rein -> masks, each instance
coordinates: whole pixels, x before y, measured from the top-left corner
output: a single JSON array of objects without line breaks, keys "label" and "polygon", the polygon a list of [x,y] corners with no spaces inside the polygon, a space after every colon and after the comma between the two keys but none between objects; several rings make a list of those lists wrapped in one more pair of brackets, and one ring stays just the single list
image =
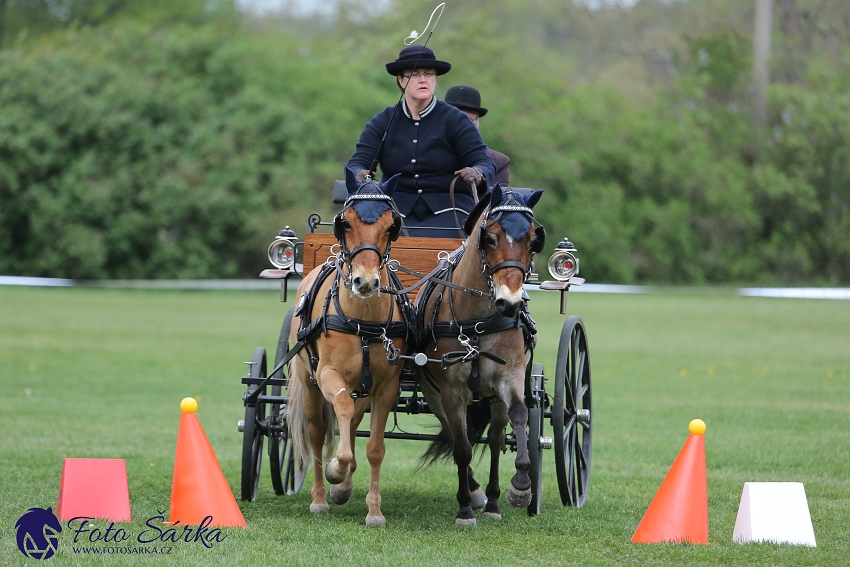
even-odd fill
[{"label": "rein", "polygon": [[409,287],[396,290],[382,286],[380,290],[390,294],[406,294],[429,282],[434,282],[438,285],[441,285],[467,293],[479,298],[491,300],[493,299],[492,295],[477,289],[465,287],[438,276],[441,272],[446,271],[450,261],[445,258],[441,258],[438,264],[432,271],[427,274],[423,274],[414,270],[408,269],[400,265],[397,261],[391,260],[388,263],[388,268],[392,271],[401,271],[409,275],[413,275],[421,278],[417,282]]}]

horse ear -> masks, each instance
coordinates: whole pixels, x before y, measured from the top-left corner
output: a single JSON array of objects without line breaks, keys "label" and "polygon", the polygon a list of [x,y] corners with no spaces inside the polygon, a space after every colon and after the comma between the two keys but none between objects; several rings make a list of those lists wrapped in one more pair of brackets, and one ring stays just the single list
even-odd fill
[{"label": "horse ear", "polygon": [[349,168],[345,166],[345,176],[346,188],[349,195],[356,193],[359,187],[356,177],[355,172]]},{"label": "horse ear", "polygon": [[384,194],[391,197],[394,192],[397,185],[398,179],[401,174],[399,173],[394,175],[382,185],[382,190]]},{"label": "horse ear", "polygon": [[490,203],[491,209],[503,204],[504,200],[504,197],[502,189],[499,183],[496,183],[493,187],[490,192],[491,196]]},{"label": "horse ear", "polygon": [[465,234],[470,235],[474,229],[475,224],[483,211],[490,203],[492,192],[492,190],[482,196],[479,201],[474,207],[468,216],[463,227]]},{"label": "horse ear", "polygon": [[537,190],[532,193],[524,195],[523,198],[526,204],[529,208],[533,208],[537,203],[542,195],[543,190]]}]

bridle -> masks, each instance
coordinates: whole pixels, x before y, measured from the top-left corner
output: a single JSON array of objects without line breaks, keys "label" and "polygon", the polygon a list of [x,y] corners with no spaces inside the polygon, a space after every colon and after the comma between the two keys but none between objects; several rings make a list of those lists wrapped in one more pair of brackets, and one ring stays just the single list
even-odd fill
[{"label": "bridle", "polygon": [[[495,296],[495,284],[493,278],[495,273],[503,269],[512,268],[519,269],[523,274],[523,282],[527,277],[530,271],[533,258],[537,253],[541,252],[545,244],[545,228],[535,220],[532,209],[515,197],[510,189],[506,189],[505,203],[488,210],[484,216],[478,230],[478,248],[481,255],[482,270],[486,277],[492,295]],[[536,237],[531,246],[531,253],[528,264],[513,260],[506,260],[491,266],[486,253],[486,245],[483,244],[487,230],[496,224],[501,222],[503,215],[508,213],[520,213],[530,217],[531,224],[536,225],[535,230]]]},{"label": "bridle", "polygon": [[[348,274],[352,272],[352,263],[355,256],[364,251],[373,251],[379,256],[379,270],[383,269],[387,264],[392,243],[397,240],[401,229],[402,219],[396,208],[391,196],[387,195],[380,191],[376,192],[362,193],[364,189],[374,186],[380,187],[378,183],[364,183],[357,192],[349,196],[344,203],[343,210],[335,216],[333,221],[334,235],[339,241],[340,249],[334,260],[338,271],[343,279],[345,287],[350,289],[351,285],[350,278],[344,274],[341,266],[345,265],[348,269]],[[349,251],[346,241],[344,212],[365,201],[386,202],[392,212],[393,224],[389,230],[389,236],[386,248],[382,251],[375,243],[361,244]]]}]

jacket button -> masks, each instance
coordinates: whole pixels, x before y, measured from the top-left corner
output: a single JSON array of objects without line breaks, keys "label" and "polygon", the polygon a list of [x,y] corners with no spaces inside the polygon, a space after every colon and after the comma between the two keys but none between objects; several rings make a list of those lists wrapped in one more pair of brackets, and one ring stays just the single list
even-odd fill
[{"label": "jacket button", "polygon": [[412,163],[416,163],[416,159],[412,159],[411,162]]},{"label": "jacket button", "polygon": [[415,126],[419,126],[419,122],[415,122],[414,124]]},{"label": "jacket button", "polygon": [[418,179],[419,178],[419,174],[415,174],[414,177],[414,178]]},{"label": "jacket button", "polygon": [[421,194],[422,192],[422,190],[420,189],[416,191],[418,192],[416,193]]},{"label": "jacket button", "polygon": [[416,144],[417,142],[417,140],[415,139],[411,141],[413,142],[412,143]]}]

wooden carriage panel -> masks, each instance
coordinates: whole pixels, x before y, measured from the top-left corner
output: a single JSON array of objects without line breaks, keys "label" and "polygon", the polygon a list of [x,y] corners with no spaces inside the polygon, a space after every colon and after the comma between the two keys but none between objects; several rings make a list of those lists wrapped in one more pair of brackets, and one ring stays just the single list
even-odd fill
[{"label": "wooden carriage panel", "polygon": [[[439,238],[405,237],[401,236],[392,246],[390,255],[392,259],[399,261],[405,268],[423,273],[428,273],[437,265],[439,251],[452,251],[458,248],[463,244],[464,240],[459,238]],[[332,234],[324,233],[306,234],[304,239],[303,258],[304,274],[308,273],[318,265],[323,264],[331,255],[331,247],[338,242]],[[405,288],[419,281],[417,277],[398,272],[398,274]]]}]

